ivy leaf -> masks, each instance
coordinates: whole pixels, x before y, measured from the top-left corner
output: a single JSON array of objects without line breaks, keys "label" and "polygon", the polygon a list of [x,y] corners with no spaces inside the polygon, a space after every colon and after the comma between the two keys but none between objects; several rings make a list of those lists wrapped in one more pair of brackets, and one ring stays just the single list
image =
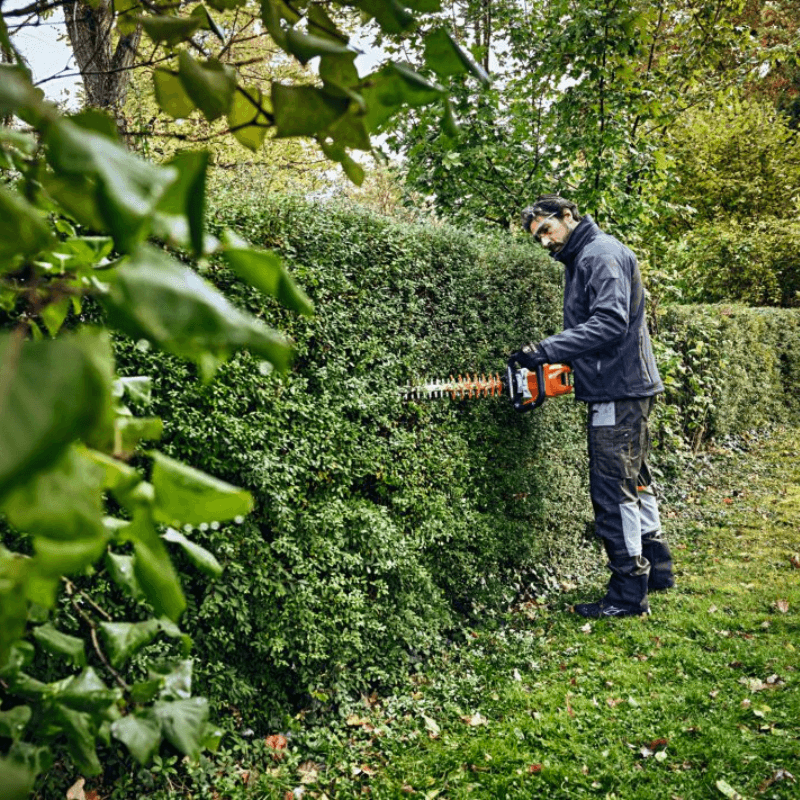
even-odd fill
[{"label": "ivy leaf", "polygon": [[199,108],[208,121],[212,122],[227,113],[231,106],[236,85],[235,71],[215,59],[210,59],[202,63],[194,59],[186,50],[182,50],[178,59],[178,69],[181,82],[187,94],[195,105]]},{"label": "ivy leaf", "polygon": [[101,622],[98,626],[111,664],[115,667],[120,667],[129,660],[131,656],[154,639],[160,630],[158,621],[153,618],[142,622],[135,623],[113,622]]},{"label": "ivy leaf", "polygon": [[204,548],[190,540],[182,534],[172,528],[168,528],[162,536],[166,541],[177,544],[182,548],[191,562],[202,572],[212,578],[219,578],[223,571],[223,568],[214,555]]},{"label": "ivy leaf", "polygon": [[99,677],[93,668],[88,667],[77,676],[68,679],[58,696],[59,702],[76,710],[97,713],[107,713],[110,707],[114,706],[121,696],[121,691],[117,689],[110,689]]},{"label": "ivy leaf", "polygon": [[133,376],[131,377],[120,377],[115,380],[114,385],[114,393],[116,397],[121,397],[127,394],[132,401],[140,403],[144,405],[149,405],[152,400],[152,378],[145,376]]},{"label": "ivy leaf", "polygon": [[169,524],[181,524],[198,525],[204,522],[229,520],[249,513],[253,506],[253,499],[249,492],[238,488],[157,452],[150,453],[154,460],[151,480],[155,490],[155,520]]},{"label": "ivy leaf", "polygon": [[67,750],[78,769],[85,775],[97,775],[103,772],[96,751],[96,734],[91,715],[77,711],[60,704],[56,704],[53,713],[54,721],[64,730]]},{"label": "ivy leaf", "polygon": [[192,689],[193,663],[191,659],[185,659],[175,662],[168,662],[155,668],[151,668],[148,673],[149,679],[158,682],[158,697],[163,700],[181,700],[190,698]]},{"label": "ivy leaf", "polygon": [[305,315],[312,315],[315,307],[305,293],[297,286],[284,266],[281,258],[275,252],[231,247],[226,247],[223,251],[224,258],[235,273],[243,280],[268,296],[275,297],[284,306]]},{"label": "ivy leaf", "polygon": [[239,311],[219,292],[188,267],[184,267],[161,251],[151,247],[142,247],[116,269],[110,277],[108,291],[98,298],[108,312],[111,323],[131,336],[149,339],[168,352],[195,361],[200,367],[205,377],[209,379],[217,367],[237,350],[247,349],[271,362],[280,371],[287,369],[291,360],[292,350],[289,341],[256,319]]},{"label": "ivy leaf", "polygon": [[438,101],[444,97],[444,89],[437,84],[431,83],[410,68],[393,62],[364,79],[364,84],[361,93],[367,106],[366,123],[369,130],[376,131],[392,116],[404,106],[416,107]]},{"label": "ivy leaf", "polygon": [[136,579],[134,571],[134,557],[108,552],[106,555],[106,566],[113,581],[127,593],[132,599],[137,600],[143,596],[143,592]]},{"label": "ivy leaf", "polygon": [[154,94],[159,107],[167,114],[175,120],[184,119],[190,116],[197,106],[186,91],[178,73],[164,68],[156,68],[153,73]]},{"label": "ivy leaf", "polygon": [[383,31],[390,34],[400,34],[411,28],[414,23],[414,18],[404,6],[397,0],[354,0],[353,4],[377,21]]},{"label": "ivy leaf", "polygon": [[130,714],[115,721],[111,726],[111,734],[118,740],[124,743],[135,759],[143,766],[147,766],[158,751],[161,741],[161,723],[148,711],[141,714]]},{"label": "ivy leaf", "polygon": [[[345,45],[349,42],[349,37],[340,30],[330,16],[328,15],[323,6],[315,3],[310,6],[307,14],[308,26],[309,30],[314,36],[324,38]],[[352,53],[353,57],[357,54]]]},{"label": "ivy leaf", "polygon": [[65,656],[68,662],[75,666],[82,667],[86,666],[86,657],[83,640],[60,632],[49,623],[33,628],[33,636],[43,649],[50,653]]},{"label": "ivy leaf", "polygon": [[176,748],[194,760],[198,757],[203,744],[205,730],[209,712],[208,703],[203,697],[167,702],[158,702],[152,707],[156,718],[160,721],[165,738]]}]

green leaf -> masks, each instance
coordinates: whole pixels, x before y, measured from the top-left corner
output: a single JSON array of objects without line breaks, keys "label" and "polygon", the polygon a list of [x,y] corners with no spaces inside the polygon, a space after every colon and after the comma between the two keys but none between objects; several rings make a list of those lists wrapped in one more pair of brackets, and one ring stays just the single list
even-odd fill
[{"label": "green leaf", "polygon": [[194,102],[186,91],[178,73],[164,68],[156,68],[153,73],[154,92],[159,107],[172,118],[177,120],[189,117],[196,107]]},{"label": "green leaf", "polygon": [[74,114],[71,114],[66,118],[72,123],[83,129],[95,132],[117,143],[120,141],[118,128],[115,120],[111,115],[98,109],[88,108]]},{"label": "green leaf", "polygon": [[[0,544],[0,669],[8,668],[19,669],[23,666],[20,662],[8,663],[13,654],[12,648],[24,633],[27,621],[27,603],[24,588],[27,581],[30,567],[29,560],[8,550]],[[17,653],[17,658],[21,660],[21,653]]]},{"label": "green leaf", "polygon": [[191,698],[169,702],[158,702],[152,707],[156,718],[160,721],[165,738],[177,749],[194,760],[199,756],[203,743],[209,709],[207,700],[203,698]]},{"label": "green leaf", "polygon": [[202,572],[212,578],[219,578],[223,571],[223,568],[212,553],[188,539],[176,530],[170,528],[162,535],[165,540],[179,545],[184,551],[191,562]]},{"label": "green leaf", "polygon": [[405,32],[413,26],[415,21],[413,15],[397,0],[354,0],[353,4],[370,16],[374,17],[384,32],[391,34],[397,34]]},{"label": "green leaf", "polygon": [[351,89],[359,84],[360,80],[355,63],[356,54],[349,52],[343,55],[325,55],[320,59],[319,72],[329,94],[333,93],[330,89],[336,89],[340,93],[335,96],[351,97]]},{"label": "green leaf", "polygon": [[381,126],[404,106],[416,107],[438,101],[444,97],[444,91],[441,86],[429,82],[408,67],[392,62],[379,71],[364,79],[361,93],[367,106],[366,125],[372,131],[379,130]]},{"label": "green leaf", "polygon": [[114,385],[114,397],[122,397],[127,394],[130,399],[143,405],[149,405],[152,401],[152,378],[145,376],[134,376],[130,377],[120,377],[115,380]]},{"label": "green leaf", "polygon": [[17,256],[30,256],[48,247],[52,240],[49,227],[40,212],[15,192],[10,192],[0,185],[0,274],[16,267],[17,263],[12,257]]},{"label": "green leaf", "polygon": [[45,325],[49,334],[53,337],[58,333],[66,319],[72,307],[72,298],[68,296],[64,296],[54,302],[49,303],[40,311],[40,316]]},{"label": "green leaf", "polygon": [[341,164],[347,176],[355,185],[360,186],[363,182],[365,175],[364,168],[350,156],[347,153],[343,147],[339,145],[330,145],[323,142],[321,146],[324,153],[328,158]]},{"label": "green leaf", "polygon": [[[307,15],[308,27],[310,33],[317,37],[324,38],[345,45],[349,42],[349,37],[338,28],[336,24],[327,13],[322,5],[315,3],[309,7]],[[353,57],[357,54],[352,53]]]},{"label": "green leaf", "polygon": [[186,602],[179,580],[168,553],[149,516],[149,509],[138,509],[131,524],[126,532],[134,544],[134,572],[137,582],[158,616],[166,616],[175,622],[186,608]]},{"label": "green leaf", "polygon": [[[0,756],[0,784],[3,788],[3,794],[4,800],[29,800],[37,774],[29,767],[10,758]],[[0,74],[0,86],[3,79]]]},{"label": "green leaf", "polygon": [[60,703],[76,710],[106,715],[116,712],[115,705],[123,695],[119,688],[111,689],[101,680],[93,668],[88,667],[79,675],[67,679],[57,696]]},{"label": "green leaf", "polygon": [[60,632],[49,623],[33,628],[33,636],[43,649],[50,653],[65,656],[73,666],[82,667],[86,666],[86,657],[83,640]]},{"label": "green leaf", "polygon": [[4,712],[0,711],[0,738],[6,738],[15,741],[19,740],[22,736],[32,714],[30,706],[20,705]]},{"label": "green leaf", "polygon": [[146,766],[151,762],[153,757],[158,751],[161,741],[161,724],[150,711],[140,714],[130,714],[115,721],[111,726],[111,732],[114,737],[126,745],[131,754],[141,765]]},{"label": "green leaf", "polygon": [[301,64],[306,65],[312,58],[328,54],[347,54],[351,52],[346,46],[329,37],[305,34],[293,28],[289,28],[286,33],[286,49],[299,60]]},{"label": "green leaf", "polygon": [[42,90],[34,88],[24,70],[20,67],[3,64],[0,67],[0,117],[15,114],[25,121],[32,125],[36,125],[43,120],[49,120],[55,118],[55,107],[43,101],[44,94]]},{"label": "green leaf", "polygon": [[252,496],[247,492],[157,452],[151,452],[154,462],[151,480],[155,490],[155,519],[168,524],[183,524],[198,525],[205,522],[229,520],[249,513],[253,506]]},{"label": "green leaf", "polygon": [[158,214],[182,217],[188,221],[189,243],[195,255],[200,256],[206,251],[205,219],[206,207],[206,182],[209,159],[209,151],[184,151],[174,157],[168,164],[177,172],[177,178],[167,189],[158,205]]},{"label": "green leaf", "polygon": [[160,700],[181,700],[190,698],[192,693],[193,663],[191,659],[185,659],[174,662],[167,662],[149,669],[148,674],[149,680],[156,680],[159,688],[158,693]]},{"label": "green leaf", "polygon": [[243,6],[248,0],[208,0],[209,5],[216,10],[221,11],[231,10]]},{"label": "green leaf", "polygon": [[260,148],[264,141],[268,129],[272,124],[272,120],[265,114],[263,109],[271,111],[270,99],[262,93],[261,89],[253,87],[244,89],[240,86],[234,96],[231,109],[228,115],[228,124],[234,136],[242,145],[255,152]]},{"label": "green leaf", "polygon": [[437,28],[427,35],[425,39],[424,57],[426,65],[440,76],[450,76],[462,74],[471,74],[479,79],[485,85],[490,84],[490,79],[485,70],[473,61],[456,42],[448,31],[443,28]]},{"label": "green leaf", "polygon": [[103,772],[96,751],[96,731],[91,715],[72,709],[57,703],[53,713],[54,721],[64,730],[67,749],[77,768],[85,775],[97,775]]},{"label": "green leaf", "polygon": [[198,364],[206,377],[210,377],[218,365],[239,349],[247,349],[271,362],[279,370],[287,369],[291,360],[292,351],[289,341],[254,318],[239,311],[219,292],[190,269],[181,265],[159,250],[149,247],[142,247],[113,272],[108,292],[98,298],[108,312],[111,323],[131,336],[149,339],[167,352],[193,360]]},{"label": "green leaf", "polygon": [[160,629],[157,620],[149,619],[143,622],[128,623],[101,622],[98,627],[110,661],[113,667],[120,667],[129,660],[131,656],[154,639]]},{"label": "green leaf", "polygon": [[305,315],[313,315],[314,308],[311,301],[293,280],[284,266],[281,258],[275,252],[231,247],[225,247],[222,254],[233,271],[243,280],[268,296],[277,298],[282,305]]},{"label": "green leaf", "polygon": [[203,20],[197,16],[191,15],[187,17],[178,17],[167,15],[147,15],[140,17],[142,26],[149,37],[156,43],[164,43],[170,48],[190,38],[203,24]]},{"label": "green leaf", "polygon": [[183,49],[179,55],[179,74],[181,82],[188,95],[210,123],[227,113],[231,106],[236,85],[235,71],[215,59],[210,59],[202,63],[197,61]]},{"label": "green leaf", "polygon": [[106,555],[106,566],[113,581],[124,590],[132,599],[137,600],[143,596],[143,592],[136,579],[134,571],[134,556],[122,555],[109,552]]},{"label": "green leaf", "polygon": [[350,103],[348,99],[337,98],[316,87],[310,86],[288,86],[278,83],[273,83],[271,96],[275,117],[277,138],[296,136],[311,136],[325,131],[335,122],[347,112]]},{"label": "green leaf", "polygon": [[51,594],[56,588],[61,576],[79,573],[99,559],[106,547],[109,535],[104,528],[102,533],[91,538],[87,536],[71,541],[60,541],[40,536],[34,537],[35,557],[31,568],[36,571],[33,577],[39,579],[38,583],[32,579],[27,588],[28,599],[50,608],[54,599]]},{"label": "green leaf", "polygon": [[13,335],[0,335],[0,471],[0,498],[17,485],[28,480],[35,471],[54,463],[74,439],[89,434],[111,413],[111,358],[108,338],[87,334],[34,343],[21,341]]},{"label": "green leaf", "polygon": [[85,130],[66,120],[62,120],[49,128],[46,138],[48,145],[48,159],[55,170],[66,175],[95,177],[97,184],[97,202],[99,211],[119,248],[126,253],[148,234],[148,224],[163,193],[176,177],[172,169],[155,165],[128,152],[122,145],[94,132]]},{"label": "green leaf", "polygon": [[103,468],[87,456],[85,451],[73,446],[66,453],[47,469],[37,472],[28,482],[11,492],[2,504],[9,520],[17,529],[48,538],[63,540],[102,536],[104,532],[102,502],[102,495],[104,472]]},{"label": "green leaf", "polygon": [[132,456],[139,444],[143,441],[156,441],[160,439],[163,432],[163,423],[160,417],[136,417],[120,415],[115,422],[115,432],[114,455],[119,458],[128,458]]}]

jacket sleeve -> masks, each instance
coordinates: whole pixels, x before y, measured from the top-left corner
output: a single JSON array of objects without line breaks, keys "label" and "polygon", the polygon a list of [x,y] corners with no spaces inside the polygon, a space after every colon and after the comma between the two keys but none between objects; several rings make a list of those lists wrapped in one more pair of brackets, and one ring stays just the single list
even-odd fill
[{"label": "jacket sleeve", "polygon": [[602,349],[619,341],[627,331],[630,319],[630,295],[631,289],[629,272],[624,268],[619,255],[603,252],[584,257],[576,267],[580,271],[576,278],[584,281],[589,313],[589,317],[585,322],[545,339],[541,345],[550,363],[566,362]]}]

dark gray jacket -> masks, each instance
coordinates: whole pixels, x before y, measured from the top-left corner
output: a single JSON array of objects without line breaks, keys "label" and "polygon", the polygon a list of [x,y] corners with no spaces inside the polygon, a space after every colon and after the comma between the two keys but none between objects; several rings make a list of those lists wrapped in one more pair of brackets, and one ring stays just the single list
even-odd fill
[{"label": "dark gray jacket", "polygon": [[600,229],[587,214],[571,234],[564,249],[554,257],[565,264],[564,331],[544,340],[541,344],[550,363],[569,363],[574,371],[576,399],[587,402],[604,402],[629,398],[650,397],[664,390],[655,361],[645,319],[645,294],[636,257],[626,246]]}]

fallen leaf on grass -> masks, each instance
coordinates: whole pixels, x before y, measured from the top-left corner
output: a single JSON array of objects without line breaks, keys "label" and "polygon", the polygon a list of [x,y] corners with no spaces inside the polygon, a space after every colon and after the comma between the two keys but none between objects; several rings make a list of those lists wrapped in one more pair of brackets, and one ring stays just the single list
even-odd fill
[{"label": "fallen leaf on grass", "polygon": [[795,784],[796,780],[792,773],[782,768],[775,771],[772,776],[763,782],[758,789],[759,793],[763,792],[773,784],[784,780],[788,780]]},{"label": "fallen leaf on grass", "polygon": [[788,613],[789,609],[789,605],[788,601],[784,599],[781,599],[776,601],[774,605],[777,610],[782,613]]},{"label": "fallen leaf on grass", "polygon": [[581,632],[587,634],[591,633],[592,629],[592,627],[591,623],[587,623],[579,629]]},{"label": "fallen leaf on grass", "polygon": [[745,800],[744,797],[724,780],[721,779],[716,781],[716,787],[723,795],[731,800]]},{"label": "fallen leaf on grass", "polygon": [[796,555],[794,555],[790,558],[790,562],[793,567],[797,569],[800,569],[800,556]]},{"label": "fallen leaf on grass", "polygon": [[462,721],[470,726],[475,727],[482,725],[488,725],[489,723],[488,719],[482,716],[479,711],[472,715],[465,715],[460,717]]},{"label": "fallen leaf on grass", "polygon": [[539,774],[542,770],[542,764],[531,764],[528,769],[530,774]]},{"label": "fallen leaf on grass", "polygon": [[67,791],[66,796],[66,800],[85,800],[86,796],[83,788],[85,784],[85,778],[79,778]]},{"label": "fallen leaf on grass", "polygon": [[314,762],[309,760],[299,764],[297,769],[301,783],[304,784],[313,784],[319,779],[319,770],[318,765]]},{"label": "fallen leaf on grass", "polygon": [[421,715],[425,724],[426,729],[428,733],[431,738],[437,738],[440,734],[440,728],[437,722],[433,719],[425,715]]},{"label": "fallen leaf on grass", "polygon": [[607,705],[611,708],[613,708],[625,702],[623,698],[607,698],[606,701]]}]

